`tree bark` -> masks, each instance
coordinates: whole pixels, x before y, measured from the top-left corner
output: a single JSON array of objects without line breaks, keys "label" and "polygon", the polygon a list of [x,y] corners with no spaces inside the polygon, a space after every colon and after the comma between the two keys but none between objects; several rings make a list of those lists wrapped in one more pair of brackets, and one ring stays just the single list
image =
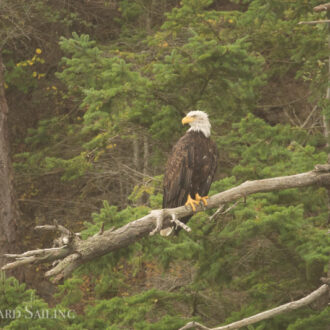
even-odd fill
[{"label": "tree bark", "polygon": [[[326,139],[326,144],[328,151],[328,164],[330,164],[330,155],[329,151],[330,143],[330,114],[329,116],[330,109],[327,109],[327,115],[323,114],[323,117],[325,130],[324,134]],[[330,55],[328,58],[328,86],[326,92],[327,107],[329,107],[330,99]],[[330,224],[330,188],[328,188],[328,199],[327,203],[328,213],[328,224]],[[327,24],[328,36],[328,48],[330,52],[330,23]],[[326,4],[322,6],[326,6],[327,10],[328,10],[330,9],[329,4]],[[327,16],[328,20],[330,18],[329,11],[328,11],[327,12]]]},{"label": "tree bark", "polygon": [[138,138],[136,135],[133,140],[133,163],[135,170],[139,171],[139,143]]},{"label": "tree bark", "polygon": [[[22,254],[8,254],[5,256],[16,260],[2,267],[2,270],[14,269],[22,265],[31,264],[40,264],[57,260],[59,263],[45,274],[46,277],[54,277],[53,281],[57,282],[67,277],[78,267],[84,263],[111,252],[127,246],[146,236],[160,231],[163,227],[166,228],[173,222],[189,232],[189,226],[180,223],[179,219],[188,215],[194,214],[190,207],[182,206],[172,209],[154,210],[149,214],[137,220],[131,222],[117,229],[102,230],[97,234],[85,240],[81,240],[78,234],[75,234],[56,225],[42,226],[35,229],[59,231],[65,234],[63,238],[63,246],[56,248],[28,251]],[[207,207],[197,206],[196,213],[208,209],[222,207],[226,203],[233,202],[252,194],[262,192],[267,192],[292,188],[300,188],[314,185],[321,186],[328,186],[330,183],[330,165],[317,165],[313,171],[289,176],[285,176],[252,181],[248,181],[238,186],[217,194],[209,198]]]},{"label": "tree bark", "polygon": [[143,158],[144,162],[143,163],[143,174],[146,175],[148,174],[148,170],[149,156],[149,148],[148,137],[145,135],[144,134],[143,141],[143,151],[144,149]]},{"label": "tree bark", "polygon": [[2,254],[9,252],[14,252],[16,249],[15,245],[16,241],[16,222],[19,214],[17,201],[14,194],[13,181],[13,171],[10,156],[10,152],[8,132],[8,107],[5,95],[3,70],[4,66],[2,61],[1,52],[0,54],[0,229],[0,266],[4,265],[5,261]]}]

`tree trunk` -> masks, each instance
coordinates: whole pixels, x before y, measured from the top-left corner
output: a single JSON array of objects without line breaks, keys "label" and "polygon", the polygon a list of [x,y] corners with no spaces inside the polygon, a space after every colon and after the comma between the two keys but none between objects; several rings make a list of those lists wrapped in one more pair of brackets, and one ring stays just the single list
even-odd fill
[{"label": "tree trunk", "polygon": [[3,71],[4,67],[0,53],[0,229],[0,267],[5,264],[5,259],[2,257],[4,253],[10,252],[14,252],[16,249],[15,245],[16,241],[16,221],[19,215],[17,202],[14,195],[13,182],[13,171],[10,158],[9,143],[7,122],[8,114],[8,107],[5,95],[4,84],[4,78]]},{"label": "tree trunk", "polygon": [[144,134],[143,141],[144,151],[143,158],[144,156],[143,170],[143,174],[146,175],[148,174],[148,170],[149,156],[149,150],[148,137],[145,135]]},{"label": "tree trunk", "polygon": [[[330,121],[329,114],[326,115],[328,116],[323,115],[324,119],[325,132],[326,144],[328,151],[328,164],[330,164],[330,155],[329,151],[330,141],[329,142],[330,134]],[[330,100],[330,55],[328,58],[328,85],[326,93],[326,98],[329,102]],[[327,203],[328,213],[328,224],[330,224],[330,188],[328,188],[328,199]],[[330,51],[330,23],[327,24],[328,32],[328,47]],[[327,13],[327,17],[330,18],[329,11]],[[329,107],[328,103],[326,107]],[[326,111],[329,112],[329,110]]]},{"label": "tree trunk", "polygon": [[135,135],[133,141],[133,161],[134,169],[138,171],[139,169],[139,143],[137,135]]}]

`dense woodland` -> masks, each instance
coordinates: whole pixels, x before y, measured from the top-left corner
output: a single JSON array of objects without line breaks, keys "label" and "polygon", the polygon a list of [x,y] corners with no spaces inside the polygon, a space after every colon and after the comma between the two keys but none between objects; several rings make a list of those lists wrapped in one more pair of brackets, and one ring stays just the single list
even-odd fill
[{"label": "dense woodland", "polygon": [[[19,252],[52,246],[55,235],[35,233],[35,225],[52,224],[54,220],[86,239],[99,232],[103,223],[106,229],[120,227],[161,207],[164,165],[173,145],[186,130],[180,120],[189,110],[200,109],[208,112],[212,126],[212,137],[221,153],[210,196],[248,181],[312,171],[315,165],[328,163],[328,151],[324,125],[330,117],[330,104],[327,98],[329,49],[327,24],[297,24],[302,21],[326,20],[327,13],[312,10],[323,1],[315,0],[58,0],[0,0],[1,98],[8,104],[8,129],[13,176],[13,196],[18,213],[10,249],[0,247],[2,252]],[[209,327],[226,324],[305,296],[320,286],[320,278],[327,275],[330,249],[327,189],[319,185],[257,194],[248,197],[217,218],[210,220],[216,209],[198,213],[188,222],[192,230],[165,238],[157,234],[84,264],[67,279],[55,285],[43,278],[50,264],[22,267],[11,277],[2,273],[0,283],[0,310],[12,309],[24,311],[26,304],[32,310],[69,310],[75,312],[75,318],[0,318],[0,329],[178,329],[193,319]],[[244,329],[288,329],[292,330],[327,329],[330,323],[330,310],[326,298],[302,308],[252,325]]]}]

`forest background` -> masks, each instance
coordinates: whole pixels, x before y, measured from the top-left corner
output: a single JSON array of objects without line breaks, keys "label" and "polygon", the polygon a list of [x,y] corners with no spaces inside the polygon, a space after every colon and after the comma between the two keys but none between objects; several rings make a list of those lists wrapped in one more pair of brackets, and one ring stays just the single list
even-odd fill
[{"label": "forest background", "polygon": [[[218,170],[210,194],[228,189],[245,181],[298,173],[314,169],[314,165],[328,162],[323,120],[330,117],[329,101],[325,97],[328,84],[328,58],[327,29],[325,25],[298,25],[298,21],[326,19],[326,13],[313,13],[313,8],[322,1],[204,0],[135,0],[35,1],[1,0],[0,5],[0,41],[4,72],[3,86],[9,109],[8,120],[11,156],[14,166],[14,187],[20,211],[16,243],[21,251],[50,246],[53,238],[50,234],[40,237],[33,229],[36,225],[49,224],[55,220],[86,238],[98,232],[103,222],[106,229],[121,226],[161,206],[164,164],[172,146],[185,131],[180,120],[189,110],[202,109],[209,114],[212,125],[212,136],[220,151]],[[321,276],[326,275],[329,253],[327,190],[319,187],[255,194],[215,221],[209,221],[211,211],[199,213],[188,222],[193,231],[166,238],[157,235],[147,238],[82,266],[68,279],[56,286],[42,278],[47,266],[27,267],[19,272],[18,280],[2,275],[0,285],[0,310],[13,309],[24,311],[26,304],[33,310],[67,309],[77,313],[73,319],[48,319],[0,318],[0,328],[7,329],[177,329],[193,319],[210,326],[228,323],[301,297],[319,286]],[[261,322],[248,329],[326,329],[330,321],[330,312],[323,300],[310,306]]]}]

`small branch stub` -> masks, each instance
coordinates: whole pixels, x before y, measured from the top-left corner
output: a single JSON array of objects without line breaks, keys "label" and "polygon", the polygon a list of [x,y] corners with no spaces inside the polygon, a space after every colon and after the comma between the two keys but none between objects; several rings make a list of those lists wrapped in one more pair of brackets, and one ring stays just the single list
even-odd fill
[{"label": "small branch stub", "polygon": [[316,172],[321,172],[323,173],[330,172],[330,164],[317,164],[319,165],[315,165],[315,167],[314,167]]},{"label": "small branch stub", "polygon": [[94,236],[98,236],[103,235],[104,231],[104,229],[105,223],[103,222],[99,231],[99,232],[94,235]]}]

